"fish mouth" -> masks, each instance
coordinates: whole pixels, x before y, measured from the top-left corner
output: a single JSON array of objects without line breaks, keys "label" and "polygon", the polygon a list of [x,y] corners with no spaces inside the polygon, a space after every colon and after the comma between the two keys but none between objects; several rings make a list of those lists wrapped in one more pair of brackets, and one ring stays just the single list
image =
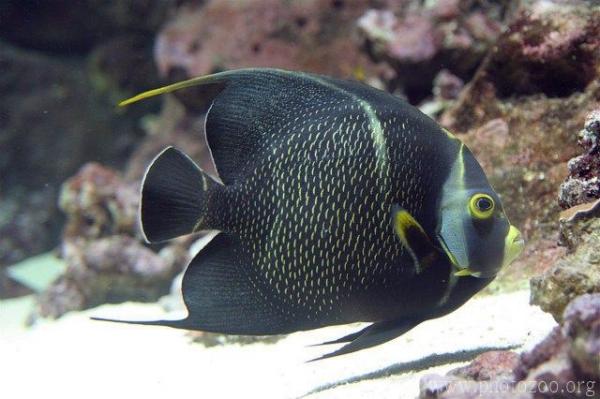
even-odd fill
[{"label": "fish mouth", "polygon": [[521,233],[515,226],[511,225],[505,239],[504,255],[503,258],[502,267],[508,266],[511,263],[521,254],[524,248],[525,243]]},{"label": "fish mouth", "polygon": [[480,278],[487,278],[494,277],[497,273],[497,271],[511,264],[523,251],[525,243],[521,233],[515,226],[510,225],[509,229],[505,238],[504,252],[501,267],[497,270],[493,270],[488,273],[474,270],[468,266],[462,266],[454,262],[452,256],[451,259],[453,264],[457,271],[453,274],[458,277],[463,277],[470,276]]}]

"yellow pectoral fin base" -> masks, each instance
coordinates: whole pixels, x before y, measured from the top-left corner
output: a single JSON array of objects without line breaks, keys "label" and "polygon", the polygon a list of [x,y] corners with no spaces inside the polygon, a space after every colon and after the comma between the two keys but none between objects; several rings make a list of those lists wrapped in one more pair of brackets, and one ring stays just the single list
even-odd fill
[{"label": "yellow pectoral fin base", "polygon": [[460,277],[469,276],[471,275],[471,271],[467,269],[462,269],[454,273],[454,275]]},{"label": "yellow pectoral fin base", "polygon": [[413,259],[415,266],[416,272],[419,273],[428,266],[434,260],[437,253],[436,249],[422,227],[408,211],[397,205],[393,207],[393,223],[395,232],[398,237]]},{"label": "yellow pectoral fin base", "polygon": [[456,271],[454,274],[454,276],[461,277],[473,276],[474,277],[479,277],[481,276],[481,272],[474,272],[471,270],[467,268]]}]

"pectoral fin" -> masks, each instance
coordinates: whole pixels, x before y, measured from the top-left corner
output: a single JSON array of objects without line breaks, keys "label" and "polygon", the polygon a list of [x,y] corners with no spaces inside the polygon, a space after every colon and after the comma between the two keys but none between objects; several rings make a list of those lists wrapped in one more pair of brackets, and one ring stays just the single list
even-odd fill
[{"label": "pectoral fin", "polygon": [[417,274],[424,270],[434,261],[440,251],[434,246],[422,227],[408,211],[398,205],[394,205],[392,211],[392,217],[394,229],[396,234],[413,259]]},{"label": "pectoral fin", "polygon": [[360,331],[341,338],[337,340],[324,343],[325,344],[330,344],[346,342],[350,339],[350,343],[346,344],[336,351],[324,355],[311,361],[321,360],[350,353],[385,343],[400,336],[419,324],[421,320],[405,319],[397,320],[383,321],[372,324]]}]

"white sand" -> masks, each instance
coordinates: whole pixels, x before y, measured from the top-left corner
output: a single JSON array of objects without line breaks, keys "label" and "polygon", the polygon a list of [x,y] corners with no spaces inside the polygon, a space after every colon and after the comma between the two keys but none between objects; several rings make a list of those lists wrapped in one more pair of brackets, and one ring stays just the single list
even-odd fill
[{"label": "white sand", "polygon": [[[16,327],[14,321],[23,315],[13,306],[0,301],[0,398],[31,398],[38,397],[63,398],[296,398],[322,387],[354,378],[359,382],[343,384],[311,394],[309,398],[415,398],[418,394],[418,382],[423,373],[444,373],[458,364],[449,364],[419,372],[398,372],[399,364],[415,360],[429,355],[488,346],[493,347],[515,345],[528,347],[542,339],[555,324],[551,317],[528,304],[529,293],[524,291],[474,299],[457,311],[444,318],[424,323],[404,336],[384,345],[357,353],[314,363],[304,362],[331,350],[335,347],[305,347],[355,331],[358,326],[343,326],[293,334],[274,344],[229,345],[209,348],[191,343],[183,331],[166,328],[124,325],[90,321],[89,315],[137,319],[162,317],[159,306],[139,304],[108,305],[88,311],[70,314],[55,322],[43,322],[28,330]],[[390,367],[394,375],[365,379],[360,376]]]}]

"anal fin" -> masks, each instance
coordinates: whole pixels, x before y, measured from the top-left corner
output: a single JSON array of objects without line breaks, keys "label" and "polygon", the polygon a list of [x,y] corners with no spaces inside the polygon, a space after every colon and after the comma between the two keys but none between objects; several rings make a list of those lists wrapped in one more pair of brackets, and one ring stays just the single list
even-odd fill
[{"label": "anal fin", "polygon": [[189,314],[184,323],[186,328],[220,333],[250,335],[269,335],[290,332],[290,322],[271,305],[278,299],[270,297],[271,292],[261,286],[261,281],[252,273],[257,269],[251,264],[251,260],[238,237],[228,233],[220,233],[196,255],[187,268],[184,275],[182,285],[183,298]]},{"label": "anal fin", "polygon": [[97,320],[134,324],[164,326],[186,329],[228,334],[251,335],[270,335],[288,333],[294,330],[293,321],[288,319],[280,312],[276,311],[272,304],[277,298],[269,298],[267,293],[260,291],[259,284],[253,280],[252,273],[253,268],[242,247],[240,240],[232,234],[220,233],[199,252],[189,264],[184,274],[182,285],[183,298],[189,315],[181,320],[135,321],[93,318]]}]

